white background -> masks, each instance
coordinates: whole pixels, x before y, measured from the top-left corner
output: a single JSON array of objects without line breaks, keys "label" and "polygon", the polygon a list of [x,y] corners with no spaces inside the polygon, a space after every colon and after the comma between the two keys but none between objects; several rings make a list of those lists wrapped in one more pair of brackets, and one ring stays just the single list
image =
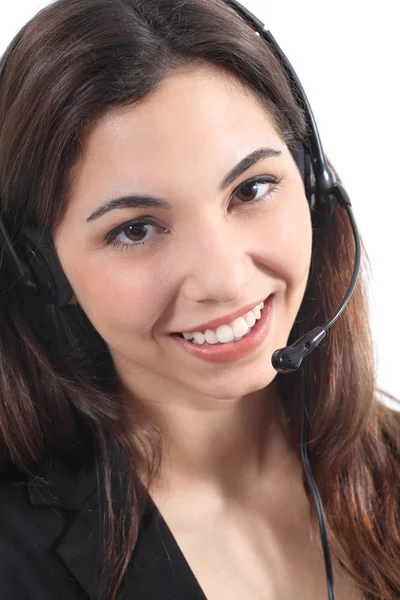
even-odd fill
[{"label": "white background", "polygon": [[[399,360],[397,356],[400,328],[397,312],[400,271],[399,265],[400,245],[399,225],[400,209],[399,173],[400,157],[399,77],[400,41],[398,34],[397,2],[393,0],[382,0],[377,4],[371,0],[301,0],[241,0],[244,4],[265,23],[296,71],[311,105],[319,130],[326,155],[330,158],[341,177],[352,201],[354,215],[371,261],[373,278],[371,282],[371,319],[378,370],[378,385],[400,399]],[[27,20],[48,3],[44,0],[18,0],[16,4],[2,3],[0,10],[0,54],[4,51],[9,42]]]}]

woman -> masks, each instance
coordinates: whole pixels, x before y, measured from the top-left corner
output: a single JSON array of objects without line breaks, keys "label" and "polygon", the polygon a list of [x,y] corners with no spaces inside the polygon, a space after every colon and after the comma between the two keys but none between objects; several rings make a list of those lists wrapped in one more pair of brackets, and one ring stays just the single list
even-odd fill
[{"label": "woman", "polygon": [[[9,262],[3,260],[0,342],[1,409],[0,574],[2,598],[57,599],[117,598],[232,599],[326,598],[324,565],[316,515],[304,482],[300,456],[301,370],[282,377],[271,365],[272,353],[328,319],[340,303],[349,284],[354,263],[354,242],[348,218],[336,203],[319,210],[310,209],[295,156],[296,143],[306,139],[307,125],[278,59],[239,14],[221,0],[57,0],[34,17],[5,63],[0,90],[0,191],[2,215],[20,252],[22,226],[51,239],[73,295],[65,306],[43,303],[12,276]],[[303,365],[309,381],[309,456],[326,514],[338,598],[398,598],[400,592],[399,469],[400,416],[379,402],[366,298],[366,264],[347,309]],[[257,320],[264,335],[248,335]]]}]

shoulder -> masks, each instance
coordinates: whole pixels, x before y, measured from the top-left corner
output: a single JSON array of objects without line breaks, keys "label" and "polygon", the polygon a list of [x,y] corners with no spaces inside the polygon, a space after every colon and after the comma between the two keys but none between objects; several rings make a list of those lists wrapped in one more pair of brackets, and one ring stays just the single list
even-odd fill
[{"label": "shoulder", "polygon": [[80,470],[72,472],[64,461],[55,461],[44,476],[30,477],[22,474],[0,473],[0,584],[2,600],[48,600],[56,598],[66,600],[88,599],[82,588],[74,579],[60,553],[69,530],[86,499],[93,491],[95,481]]},{"label": "shoulder", "polygon": [[[0,474],[0,600],[98,600],[98,567],[103,559],[103,545],[104,487],[100,478],[103,468],[98,455],[94,460],[75,463],[59,459],[53,461],[51,467],[42,476],[13,478]],[[149,497],[147,509],[141,520],[139,536],[126,578],[126,598],[158,598],[162,595],[181,600],[198,597],[196,583],[172,535],[152,501]],[[118,484],[124,464],[112,443],[110,449],[112,472]],[[113,500],[119,505],[118,495],[114,489]]]}]

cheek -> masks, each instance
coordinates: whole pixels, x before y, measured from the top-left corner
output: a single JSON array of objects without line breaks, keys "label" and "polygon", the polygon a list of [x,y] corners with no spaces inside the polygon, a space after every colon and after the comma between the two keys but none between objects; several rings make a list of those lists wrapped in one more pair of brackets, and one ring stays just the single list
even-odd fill
[{"label": "cheek", "polygon": [[312,224],[307,199],[300,196],[284,203],[264,219],[260,219],[256,226],[258,247],[261,254],[260,259],[271,270],[271,275],[286,282],[287,286],[301,286],[304,279],[308,277],[311,259],[312,243]]},{"label": "cheek", "polygon": [[282,267],[292,274],[293,279],[300,280],[308,273],[311,259],[312,241],[312,234],[311,219],[306,205],[306,210],[294,210],[289,219],[286,220],[286,226],[282,227],[282,244]]},{"label": "cheek", "polygon": [[99,333],[106,341],[115,339],[128,330],[139,335],[151,331],[155,321],[159,316],[161,300],[165,295],[161,275],[156,271],[157,267],[152,261],[150,265],[142,258],[139,266],[135,262],[134,251],[121,251],[122,256],[115,251],[114,257],[107,260],[103,257],[92,261],[86,267],[86,276],[76,281],[77,286],[76,291],[81,306],[87,316]]}]

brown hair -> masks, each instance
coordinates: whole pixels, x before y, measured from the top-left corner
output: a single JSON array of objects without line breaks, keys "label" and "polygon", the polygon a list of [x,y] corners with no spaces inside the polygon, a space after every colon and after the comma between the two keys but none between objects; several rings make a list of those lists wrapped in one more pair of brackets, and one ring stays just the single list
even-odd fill
[{"label": "brown hair", "polygon": [[[0,89],[0,212],[13,225],[13,240],[22,225],[29,224],[51,236],[62,219],[68,200],[68,174],[83,150],[86,127],[109,109],[137,102],[155,90],[169,73],[189,63],[209,62],[234,75],[258,94],[291,152],[297,140],[305,140],[307,125],[289,83],[270,47],[230,8],[219,0],[57,0],[36,15],[8,60]],[[147,423],[136,406],[126,406],[107,347],[77,304],[65,307],[43,306],[33,297],[22,297],[16,285],[3,294],[0,306],[0,469],[17,468],[28,474],[44,472],[53,454],[69,455],[78,441],[81,423],[96,437],[103,458],[109,532],[103,586],[105,598],[116,599],[137,538],[145,497],[138,473],[145,473],[146,486],[155,478],[161,463],[162,441],[156,428]],[[400,415],[379,402],[377,386],[367,298],[367,262],[365,250],[360,279],[349,305],[318,348],[307,359],[310,387],[309,455],[311,464],[325,509],[332,548],[344,547],[347,558],[338,559],[357,581],[366,598],[398,598],[400,587],[399,477]],[[354,241],[347,213],[335,203],[312,213],[313,253],[308,286],[288,343],[294,342],[298,325],[311,329],[326,322],[340,304],[350,281],[354,263]],[[106,443],[109,435],[116,441],[129,466],[123,511],[118,515],[113,514],[110,472]],[[278,377],[294,447],[298,449],[300,426],[301,371]]]}]

